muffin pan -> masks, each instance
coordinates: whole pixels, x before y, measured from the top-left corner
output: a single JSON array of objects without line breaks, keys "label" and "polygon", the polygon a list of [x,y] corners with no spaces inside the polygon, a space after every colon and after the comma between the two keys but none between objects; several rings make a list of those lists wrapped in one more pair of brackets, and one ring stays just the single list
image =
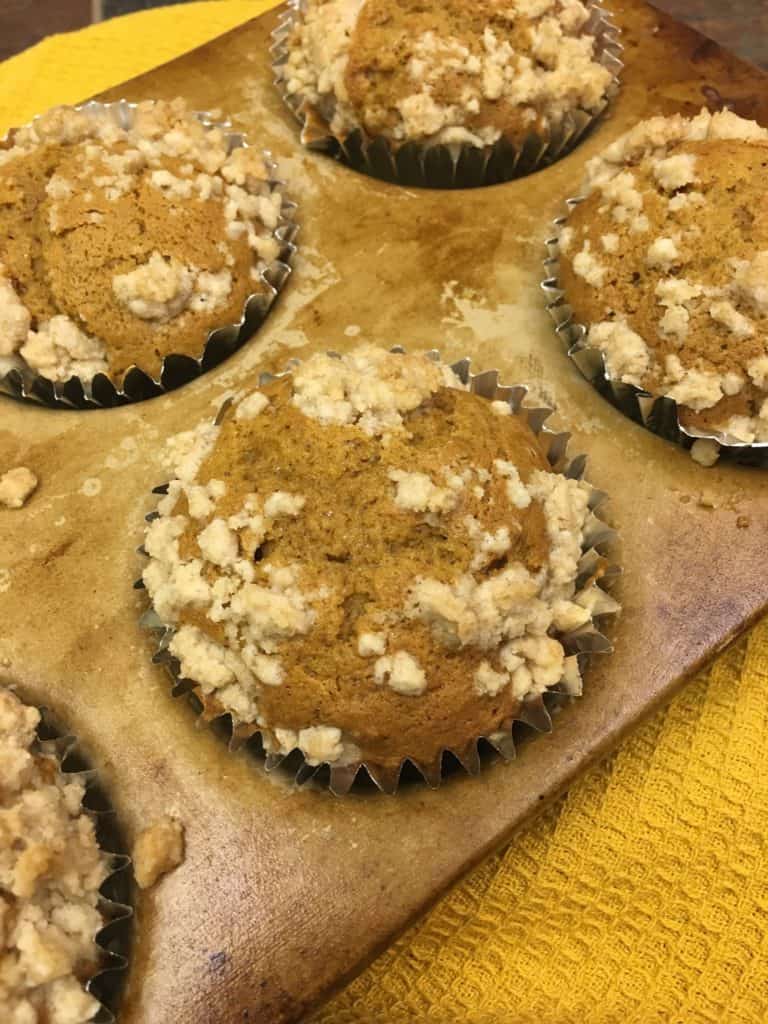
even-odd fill
[{"label": "muffin pan", "polygon": [[[171,812],[186,825],[185,863],[138,900],[133,954],[119,1022],[209,1024],[293,1021],[358,970],[462,873],[511,836],[512,830],[677,689],[691,673],[747,626],[768,605],[768,583],[762,566],[768,499],[763,471],[724,465],[705,470],[680,449],[631,422],[600,396],[567,358],[551,323],[539,285],[545,241],[564,198],[577,190],[584,162],[643,115],[693,111],[709,97],[726,96],[738,113],[768,123],[766,76],[636,0],[628,0],[617,14],[625,48],[623,86],[608,115],[575,151],[551,167],[521,181],[464,192],[407,189],[382,183],[302,148],[294,121],[273,86],[268,47],[279,12],[272,12],[183,58],[113,91],[105,99],[185,96],[196,109],[223,108],[242,132],[258,126],[300,208],[301,244],[291,279],[256,337],[221,366],[176,392],[135,406],[99,411],[51,411],[8,400],[0,402],[0,465],[29,465],[41,486],[21,511],[0,511],[0,677],[19,683],[28,700],[57,707],[87,747],[130,839],[152,819]],[[152,508],[151,488],[164,476],[159,456],[163,438],[213,413],[228,390],[257,383],[261,371],[279,372],[290,357],[323,348],[349,349],[361,338],[416,349],[438,347],[447,361],[470,356],[475,367],[500,370],[502,379],[530,383],[536,402],[558,407],[550,426],[572,431],[572,451],[589,451],[588,479],[611,496],[604,512],[620,532],[623,614],[611,632],[616,653],[591,665],[582,700],[560,711],[552,734],[522,744],[515,765],[494,764],[477,779],[456,773],[434,792],[421,785],[402,786],[395,799],[364,791],[341,800],[314,787],[299,789],[279,770],[269,775],[246,749],[233,756],[212,730],[197,730],[193,711],[171,697],[162,667],[152,665],[153,640],[138,624],[146,602],[130,585],[139,573],[143,517]]]}]

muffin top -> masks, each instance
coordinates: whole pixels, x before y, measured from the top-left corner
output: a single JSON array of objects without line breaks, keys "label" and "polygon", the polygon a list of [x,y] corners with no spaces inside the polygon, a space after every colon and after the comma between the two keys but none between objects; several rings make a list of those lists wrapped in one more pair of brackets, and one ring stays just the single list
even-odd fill
[{"label": "muffin top", "polygon": [[76,777],[62,775],[55,757],[38,751],[35,740],[40,713],[24,704],[10,691],[0,687],[0,1008],[4,1022],[49,1021],[56,1024],[78,1024],[92,1019],[100,1004],[85,991],[84,984],[98,969],[98,952],[94,940],[104,923],[98,908],[98,891],[109,871],[108,859],[98,848],[92,820],[81,808],[85,784]]},{"label": "muffin top", "polygon": [[274,233],[280,216],[282,197],[269,183],[269,172],[261,154],[246,146],[230,150],[223,129],[205,127],[180,100],[139,103],[130,127],[124,127],[117,108],[56,108],[11,135],[0,152],[0,357],[19,355],[31,369],[50,380],[65,381],[74,375],[86,381],[101,371],[117,381],[133,364],[158,378],[164,356],[176,352],[200,358],[209,330],[240,321],[247,296],[261,289],[260,271],[280,253]]},{"label": "muffin top", "polygon": [[406,757],[430,766],[445,748],[456,750],[508,728],[521,702],[560,682],[577,687],[579,667],[557,639],[614,605],[591,580],[576,594],[582,545],[591,520],[588,485],[553,472],[524,415],[511,415],[509,405],[470,394],[449,369],[422,356],[397,354],[364,345],[342,359],[319,354],[261,389],[236,398],[216,425],[205,424],[174,439],[171,449],[174,477],[146,534],[145,584],[159,618],[176,630],[169,644],[182,676],[196,683],[209,712],[230,712],[242,735],[259,730],[269,751],[286,754],[298,747],[309,763],[397,765]]},{"label": "muffin top", "polygon": [[453,0],[308,0],[288,42],[288,61],[279,71],[286,91],[327,122],[332,133],[341,138],[358,128],[396,143],[405,141],[463,143],[481,148],[503,137],[518,144],[531,132],[545,134],[574,110],[596,111],[604,100],[613,75],[600,63],[595,38],[587,32],[588,6],[576,0]]},{"label": "muffin top", "polygon": [[718,432],[744,443],[768,440],[768,214],[764,194],[764,171],[768,158],[768,130],[726,111],[712,115],[704,110],[694,118],[658,117],[640,123],[588,164],[583,193],[588,197],[574,209],[560,237],[560,271],[562,285],[576,321],[588,325],[587,344],[602,351],[610,377],[673,399],[679,404],[681,424],[696,431]]}]

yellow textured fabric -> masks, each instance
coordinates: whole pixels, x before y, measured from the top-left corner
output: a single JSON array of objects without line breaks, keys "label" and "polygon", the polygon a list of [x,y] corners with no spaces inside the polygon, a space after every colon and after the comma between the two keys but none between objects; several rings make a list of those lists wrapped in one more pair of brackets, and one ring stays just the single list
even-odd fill
[{"label": "yellow textured fabric", "polygon": [[[470,1024],[763,1024],[768,1018],[768,777],[764,765],[768,734],[768,620],[689,686],[669,709],[653,717],[609,760],[576,784],[566,798],[527,828],[504,852],[488,860],[330,1004],[312,1018],[312,1024],[404,1024],[419,1021]],[[260,12],[271,3],[221,0],[135,15],[67,36],[56,37],[0,66],[0,130],[54,103],[79,99],[154,66]]]}]

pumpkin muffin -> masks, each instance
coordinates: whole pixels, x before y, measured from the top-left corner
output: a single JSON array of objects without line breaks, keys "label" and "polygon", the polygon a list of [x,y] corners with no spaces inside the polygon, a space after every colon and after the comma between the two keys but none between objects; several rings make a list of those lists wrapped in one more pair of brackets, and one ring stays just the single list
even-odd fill
[{"label": "pumpkin muffin", "polygon": [[105,923],[99,911],[99,889],[110,871],[109,858],[99,850],[92,820],[82,809],[84,783],[78,778],[61,774],[56,758],[37,749],[35,732],[41,716],[7,689],[0,687],[0,1018],[7,1024],[28,1024],[45,1021],[54,1024],[77,1024],[92,1020],[101,1006],[85,989],[85,984],[99,969],[99,953],[94,939]]},{"label": "pumpkin muffin", "polygon": [[561,125],[566,115],[579,110],[595,113],[603,107],[613,75],[601,62],[597,39],[588,30],[590,6],[574,0],[442,0],[307,0],[287,42],[287,62],[276,69],[287,97],[302,101],[303,112],[319,117],[339,140],[360,128],[369,136],[381,136],[396,145],[411,141],[422,143],[459,143],[482,148],[503,139],[519,147],[531,133],[544,137]]},{"label": "pumpkin muffin", "polygon": [[165,355],[173,352],[200,358],[210,330],[240,321],[247,297],[261,289],[260,272],[279,255],[280,245],[274,234],[281,217],[282,196],[272,188],[263,155],[249,147],[231,149],[224,130],[204,126],[181,100],[139,103],[125,128],[119,107],[56,108],[11,135],[0,152],[0,357],[19,356],[35,372],[52,381],[66,381],[73,375],[86,381],[103,372],[116,382],[134,364],[158,380]]},{"label": "pumpkin muffin", "polygon": [[608,377],[675,400],[683,428],[744,444],[768,440],[768,221],[764,197],[765,168],[768,163],[768,130],[726,111],[714,114],[704,111],[695,117],[655,117],[636,126],[588,164],[582,202],[573,210],[559,240],[560,281],[576,321],[587,326],[586,345],[602,351]]},{"label": "pumpkin muffin", "polygon": [[589,485],[553,471],[525,416],[510,414],[510,405],[469,394],[450,369],[423,356],[392,353],[366,344],[345,357],[314,355],[287,375],[236,399],[218,420],[176,437],[170,447],[173,478],[146,533],[144,582],[158,617],[173,630],[169,646],[181,676],[194,682],[209,714],[230,713],[241,736],[260,731],[268,753],[286,755],[297,747],[309,764],[358,765],[395,771],[406,756],[422,767],[437,764],[444,748],[458,752],[509,729],[522,704],[560,683],[574,692],[580,686],[577,658],[565,652],[561,639],[617,605],[590,579],[576,592],[583,546],[592,521]]}]

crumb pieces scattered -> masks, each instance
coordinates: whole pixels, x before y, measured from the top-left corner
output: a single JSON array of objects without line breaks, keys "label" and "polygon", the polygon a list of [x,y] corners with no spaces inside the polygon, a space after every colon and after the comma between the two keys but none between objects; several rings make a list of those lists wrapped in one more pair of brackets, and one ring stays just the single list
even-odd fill
[{"label": "crumb pieces scattered", "polygon": [[598,261],[591,251],[591,244],[589,240],[585,240],[581,251],[573,257],[573,271],[594,287],[600,287],[603,283],[606,272],[606,267]]},{"label": "crumb pieces scattered", "polygon": [[385,653],[387,645],[387,638],[385,633],[364,632],[359,635],[358,640],[358,652],[361,657],[379,656]]},{"label": "crumb pieces scattered", "polygon": [[143,830],[136,839],[132,853],[134,873],[138,886],[142,889],[148,889],[154,886],[160,878],[180,865],[184,858],[184,828],[179,820],[170,816],[165,816]]},{"label": "crumb pieces scattered", "polygon": [[204,272],[196,267],[184,264],[174,257],[165,257],[155,250],[146,262],[138,266],[134,271],[113,277],[113,290],[118,301],[140,319],[164,322],[176,317],[185,310],[197,311],[217,308],[229,298],[232,288],[232,274],[225,268],[216,273]]},{"label": "crumb pieces scattered", "polygon": [[380,684],[385,683],[398,693],[411,696],[422,694],[427,689],[427,680],[423,670],[416,659],[406,651],[399,650],[390,656],[382,656],[376,662],[374,668],[374,677],[376,682]]},{"label": "crumb pieces scattered", "polygon": [[267,739],[265,745],[269,751],[287,754],[296,749],[300,750],[308,764],[315,766],[325,763],[339,763],[346,757],[354,756],[354,750],[343,742],[341,729],[333,726],[320,725],[308,727],[297,731],[278,728],[274,730],[275,740]]},{"label": "crumb pieces scattered", "polygon": [[99,373],[107,373],[108,365],[105,344],[98,338],[86,335],[69,316],[58,314],[41,323],[36,330],[29,329],[25,343],[20,346],[19,353],[31,369],[50,380],[65,382],[75,375],[83,380],[91,380]]},{"label": "crumb pieces scattered", "polygon": [[394,503],[400,510],[436,513],[448,511],[455,507],[459,499],[459,495],[464,486],[465,482],[462,478],[446,474],[445,486],[436,485],[427,474],[396,469],[391,469],[388,474],[389,478],[395,485]]},{"label": "crumb pieces scattered", "polygon": [[100,1004],[85,991],[84,982],[96,972],[98,959],[95,936],[104,924],[99,908],[99,890],[109,872],[109,861],[97,845],[93,820],[81,809],[85,786],[80,778],[61,774],[54,756],[37,751],[34,734],[40,717],[36,709],[24,705],[13,693],[0,687],[0,923],[0,1014],[4,1022],[24,1024],[45,1020],[55,1024],[81,1024],[94,1018]]},{"label": "crumb pieces scattered", "polygon": [[691,448],[691,456],[695,462],[704,467],[708,468],[714,466],[718,461],[720,454],[720,446],[717,442],[710,439],[696,439]]},{"label": "crumb pieces scattered", "polygon": [[401,428],[403,414],[412,411],[442,386],[461,387],[460,383],[448,366],[416,355],[401,355],[394,359],[385,349],[368,344],[338,358],[324,355],[313,356],[293,372],[294,404],[307,416],[325,424],[356,425],[371,437]]},{"label": "crumb pieces scattered", "polygon": [[29,468],[22,466],[8,470],[0,478],[0,505],[12,509],[18,509],[23,507],[38,485],[38,478]]},{"label": "crumb pieces scattered", "polygon": [[699,507],[710,509],[715,509],[721,506],[721,502],[715,493],[707,490],[700,492],[697,498],[697,503]]}]

